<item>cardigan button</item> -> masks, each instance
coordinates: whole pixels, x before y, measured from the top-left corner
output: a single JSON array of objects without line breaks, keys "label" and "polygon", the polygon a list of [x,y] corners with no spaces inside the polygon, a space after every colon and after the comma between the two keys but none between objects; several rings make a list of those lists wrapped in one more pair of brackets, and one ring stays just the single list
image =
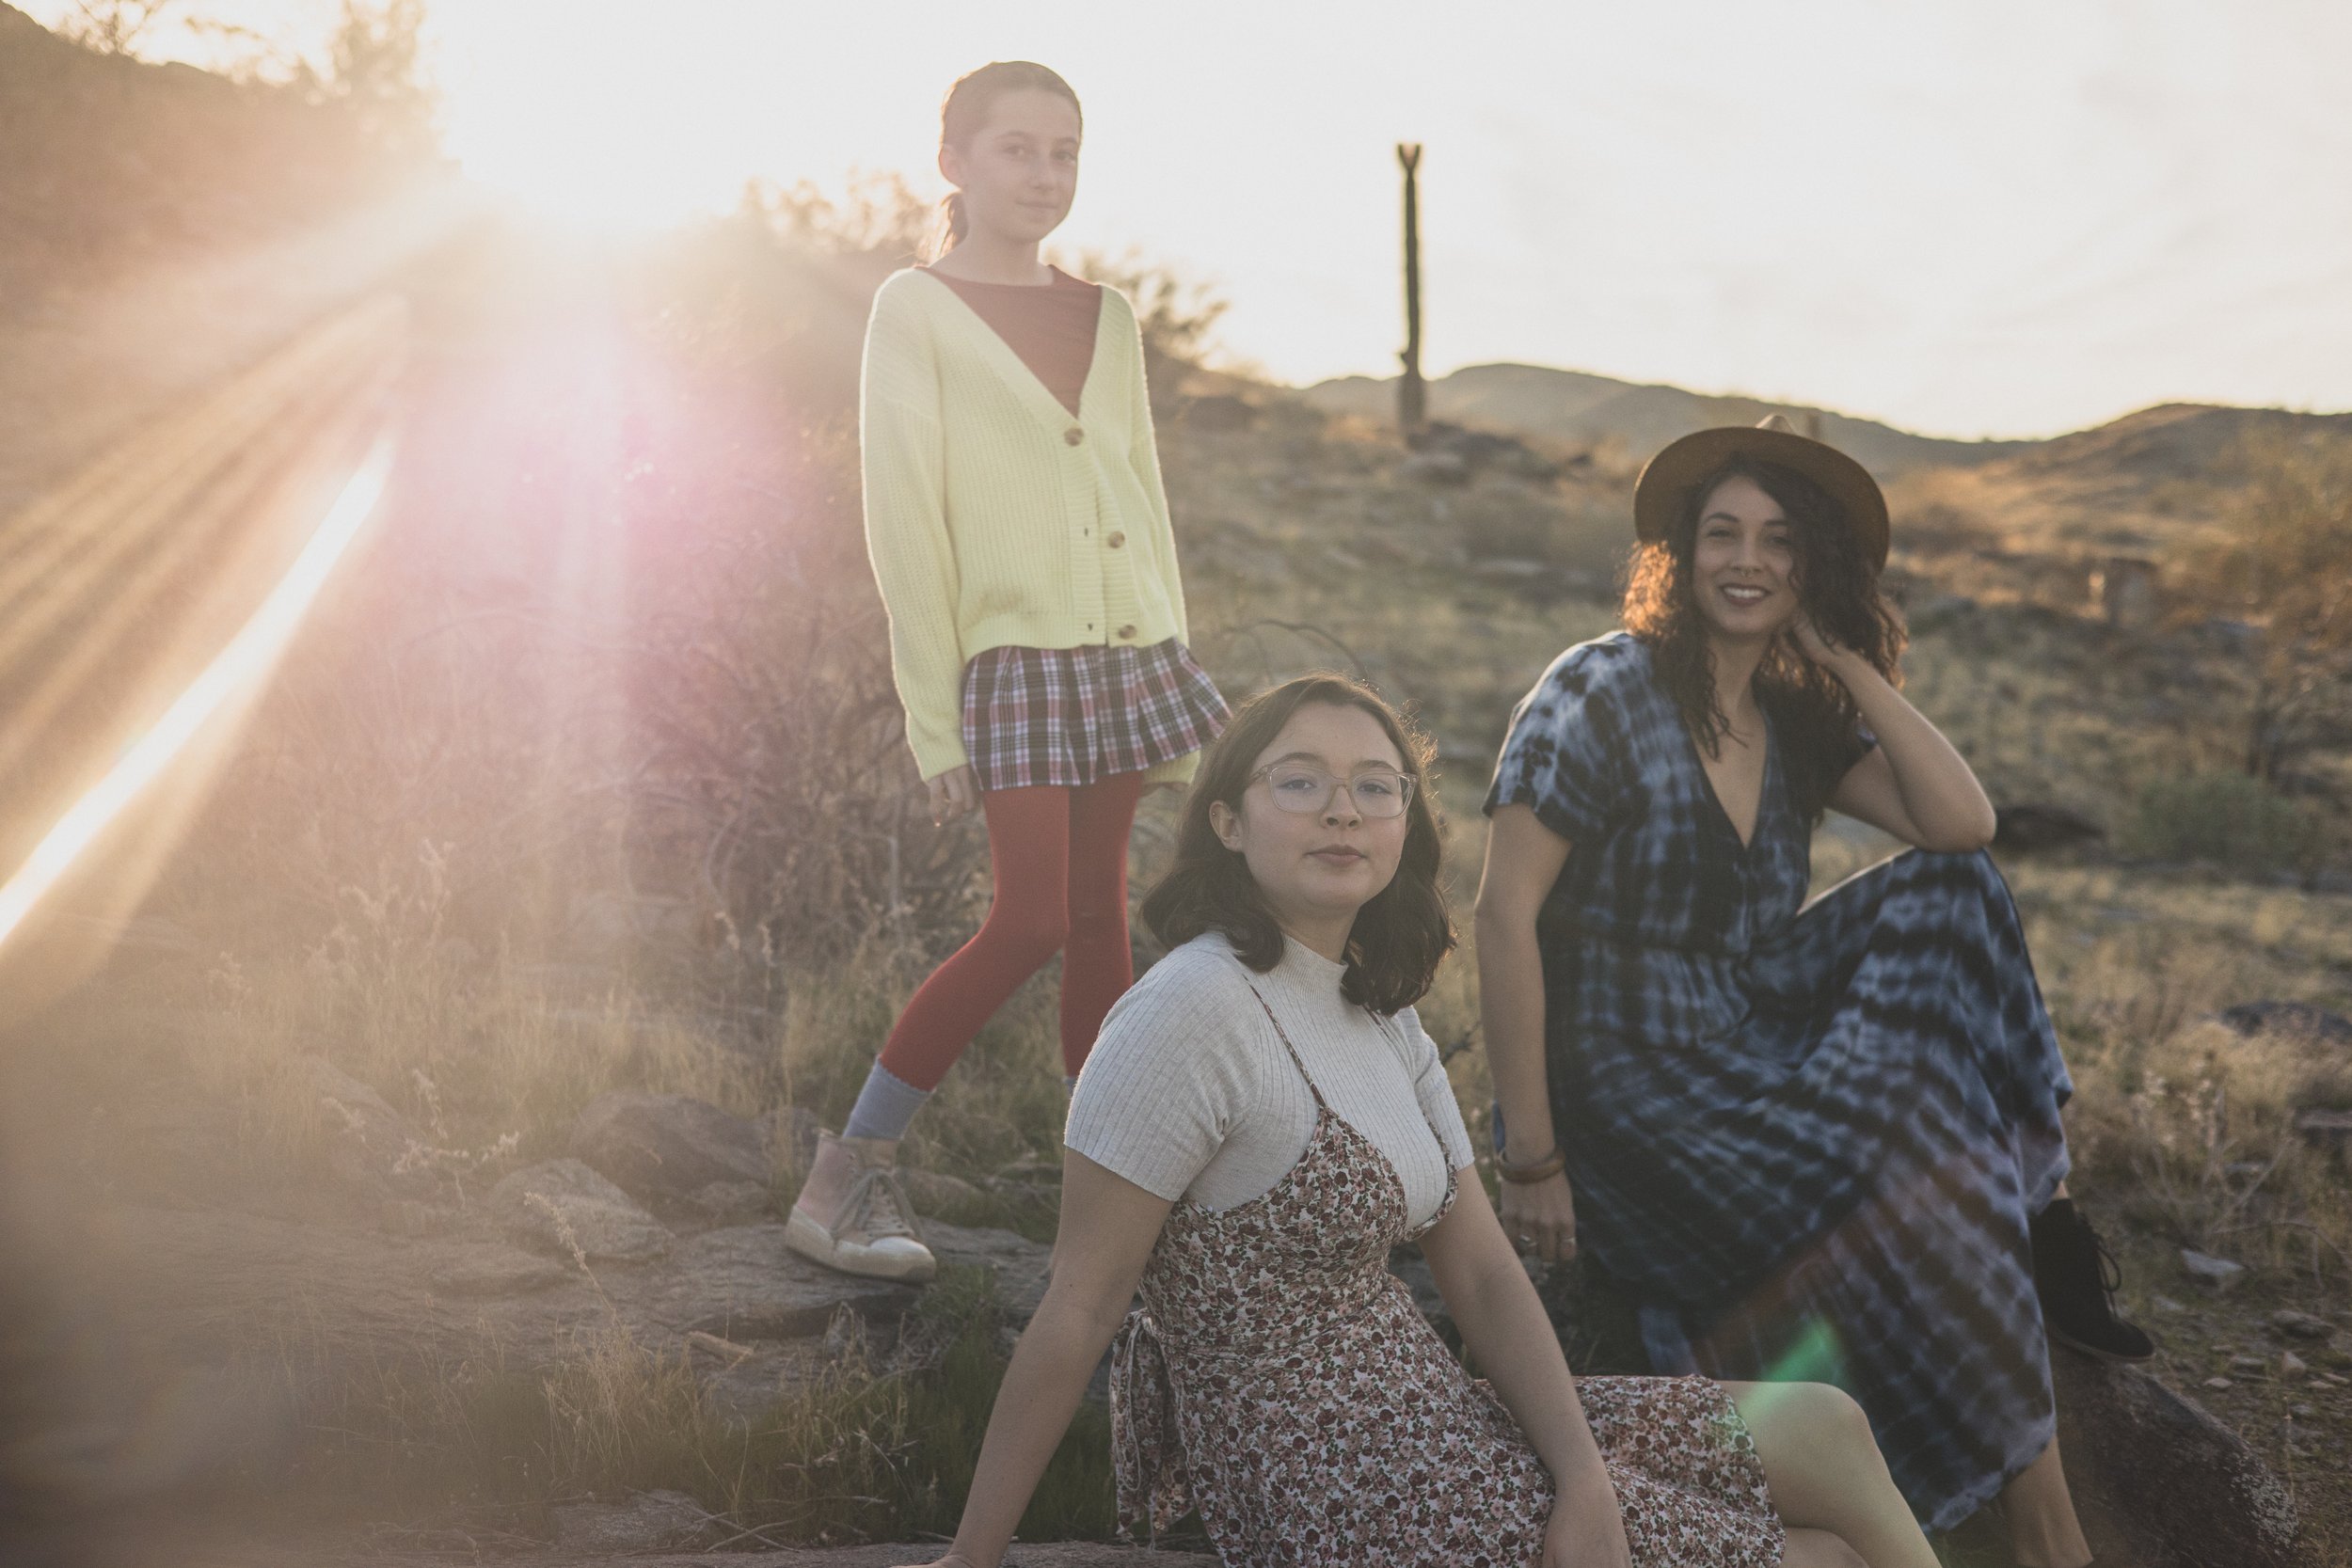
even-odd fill
[{"label": "cardigan button", "polygon": [[1106,537],[1105,543],[1108,547],[1115,549],[1123,547],[1125,541],[1123,531],[1115,531]]},{"label": "cardigan button", "polygon": [[1126,641],[1132,641],[1136,634],[1136,627],[1132,625],[1124,625],[1120,627],[1117,634],[1120,640]]},{"label": "cardigan button", "polygon": [[1066,443],[1073,447],[1080,445],[1085,440],[1085,434],[1082,428],[1073,426],[1065,431],[1064,438]]}]

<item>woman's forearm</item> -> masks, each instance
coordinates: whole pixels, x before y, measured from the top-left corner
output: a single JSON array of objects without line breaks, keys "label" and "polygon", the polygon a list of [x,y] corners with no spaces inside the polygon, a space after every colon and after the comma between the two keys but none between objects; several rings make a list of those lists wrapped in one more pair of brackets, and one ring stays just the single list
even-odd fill
[{"label": "woman's forearm", "polygon": [[1490,1268],[1458,1305],[1449,1297],[1454,1323],[1480,1371],[1490,1383],[1564,1493],[1604,1477],[1601,1459],[1551,1324],[1536,1292],[1516,1258]]},{"label": "woman's forearm", "polygon": [[1481,909],[1476,920],[1482,1025],[1495,1097],[1502,1109],[1507,1143],[1505,1157],[1518,1164],[1544,1159],[1556,1147],[1545,1054],[1546,1006],[1540,952],[1533,920]]},{"label": "woman's forearm", "polygon": [[1994,809],[1974,771],[1942,733],[1866,660],[1848,652],[1832,668],[1854,698],[1862,717],[1875,736],[1888,764],[1902,807],[1928,844],[1976,848],[1990,841],[1996,824]]},{"label": "woman's forearm", "polygon": [[1009,1544],[1020,1519],[1075,1413],[1087,1385],[1115,1332],[1123,1309],[1106,1314],[1050,1291],[1017,1345],[997,1395],[953,1548],[978,1568],[995,1568]]}]

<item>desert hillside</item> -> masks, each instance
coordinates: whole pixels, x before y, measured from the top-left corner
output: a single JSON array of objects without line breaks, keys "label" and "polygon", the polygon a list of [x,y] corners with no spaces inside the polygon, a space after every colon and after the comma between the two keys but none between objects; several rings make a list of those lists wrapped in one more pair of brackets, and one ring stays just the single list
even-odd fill
[{"label": "desert hillside", "polygon": [[[1883,479],[1919,466],[1974,465],[2012,453],[2026,443],[1931,438],[1833,411],[1743,397],[1707,395],[1670,386],[1629,383],[1583,372],[1506,362],[1468,367],[1429,382],[1427,395],[1430,417],[1537,439],[1588,447],[1609,444],[1638,459],[1685,433],[1719,424],[1753,423],[1770,413],[1783,413],[1801,430],[1818,419],[1821,436],[1853,455]],[[1327,412],[1386,418],[1394,410],[1394,380],[1352,376],[1321,382],[1303,390],[1310,403]]]},{"label": "desert hillside", "polygon": [[[1518,364],[1471,366],[1429,383],[1428,406],[1433,418],[1570,450],[1604,452],[1634,464],[1682,434],[1715,424],[1749,423],[1775,412],[1851,453],[1917,510],[1940,504],[1966,513],[2018,546],[2145,554],[2225,519],[2249,478],[2249,443],[2352,437],[2352,416],[2192,404],[2153,406],[2091,429],[2042,440],[1961,441],[1926,436],[1832,411],[1741,397],[1710,396],[1666,386],[1636,385],[1573,371]],[[1377,420],[1393,417],[1394,381],[1352,376],[1316,384],[1299,394],[1318,409]]]},{"label": "desert hillside", "polygon": [[[1015,996],[955,1069],[904,1146],[910,1196],[949,1267],[929,1290],[846,1280],[788,1253],[781,1225],[821,1127],[838,1126],[898,1007],[986,909],[988,842],[977,820],[933,825],[909,760],[860,523],[854,401],[861,323],[924,215],[902,193],[755,192],[732,215],[630,245],[593,246],[515,220],[379,167],[317,103],[76,51],[0,8],[0,93],[109,195],[87,216],[36,159],[0,162],[9,276],[45,278],[40,309],[0,309],[0,389],[42,388],[38,420],[0,426],[0,689],[10,715],[82,730],[82,752],[0,733],[1,844],[31,843],[175,694],[186,650],[240,625],[364,450],[392,453],[383,499],[283,646],[177,768],[0,947],[0,1520],[63,1560],[396,1564],[505,1559],[556,1568],[721,1547],[815,1568],[952,1529],[1008,1350],[1043,1290],[1062,1170],[1053,970]],[[2066,1454],[2106,1565],[2331,1568],[2352,1551],[2352,737],[2325,673],[2338,601],[2234,586],[2249,561],[2352,565],[2324,483],[2347,420],[2269,411],[2159,408],[2050,443],[1963,445],[1829,417],[1822,429],[1890,476],[1908,692],[1970,759],[2006,816],[1997,844],[2078,1088],[2069,1111],[2077,1192],[2123,1260],[2123,1303],[2162,1347],[2149,1374],[2059,1363]],[[1563,647],[1613,626],[1638,463],[1666,437],[1766,406],[1520,366],[1461,372],[1435,389],[1442,427],[1400,442],[1378,384],[1270,387],[1200,364],[1209,314],[1139,267],[1162,454],[1200,657],[1233,696],[1314,667],[1359,673],[1409,708],[1437,742],[1451,894],[1466,910],[1486,839],[1479,803],[1513,704]],[[1104,1543],[1111,1533],[1106,1410],[1098,1381],[1022,1528],[1028,1541]],[[1421,1005],[1474,1135],[1490,1106],[1469,942]],[[1636,1368],[1607,1281],[1562,1267],[1541,1288],[1581,1370]],[[1898,847],[1833,816],[1814,841],[1817,886]],[[1168,861],[1176,801],[1152,797],[1132,840],[1136,894]],[[1023,1561],[1147,1564],[1141,1554],[1025,1544]],[[1997,1562],[1980,1529],[1937,1543],[1950,1568]],[[1425,1261],[1406,1248],[1391,1263],[1447,1330]],[[2285,495],[2285,541],[2243,527]]]}]

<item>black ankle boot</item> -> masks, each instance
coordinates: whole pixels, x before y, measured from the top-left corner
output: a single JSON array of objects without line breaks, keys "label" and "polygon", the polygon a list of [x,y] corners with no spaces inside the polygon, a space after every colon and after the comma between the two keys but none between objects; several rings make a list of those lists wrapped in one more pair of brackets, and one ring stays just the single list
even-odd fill
[{"label": "black ankle boot", "polygon": [[2119,1362],[2144,1362],[2153,1357],[2154,1346],[2147,1333],[2117,1314],[2114,1294],[2120,1283],[2120,1268],[2093,1228],[2076,1212],[2070,1199],[2057,1198],[2030,1220],[2030,1243],[2037,1291],[2049,1337],[2093,1356]]}]

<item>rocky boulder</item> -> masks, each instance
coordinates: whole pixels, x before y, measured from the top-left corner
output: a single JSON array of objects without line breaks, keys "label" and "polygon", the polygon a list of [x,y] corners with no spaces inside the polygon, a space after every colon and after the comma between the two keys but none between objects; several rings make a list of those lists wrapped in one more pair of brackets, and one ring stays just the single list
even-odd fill
[{"label": "rocky boulder", "polygon": [[1996,808],[1996,830],[1992,847],[1996,853],[2036,854],[2102,843],[2106,836],[2104,827],[2084,814],[2064,806],[2039,802],[2016,802]]},{"label": "rocky boulder", "polygon": [[326,1129],[325,1143],[329,1169],[340,1183],[372,1197],[424,1196],[438,1184],[428,1167],[421,1168],[412,1152],[422,1146],[405,1118],[373,1089],[320,1056],[314,1056],[299,1065],[306,1092],[312,1097]]},{"label": "rocky boulder", "polygon": [[691,1497],[675,1491],[659,1490],[635,1494],[623,1502],[576,1501],[557,1504],[550,1513],[556,1546],[568,1550],[602,1554],[632,1554],[702,1545],[712,1534],[716,1520]]},{"label": "rocky boulder", "polygon": [[672,1239],[668,1230],[623,1192],[578,1159],[558,1159],[512,1172],[492,1189],[486,1200],[489,1212],[512,1237],[527,1246],[563,1258],[578,1253],[590,1260],[636,1261],[657,1257],[669,1250]]},{"label": "rocky boulder", "polygon": [[819,1140],[821,1129],[818,1117],[804,1106],[789,1105],[777,1108],[763,1123],[763,1134],[769,1138],[773,1156],[780,1165],[792,1172],[805,1173],[811,1167]]},{"label": "rocky boulder", "polygon": [[2312,1005],[2294,1002],[2265,1000],[2234,1005],[2222,1010],[2217,1017],[2224,1025],[2242,1036],[2272,1035],[2295,1038],[2318,1047],[2352,1048],[2352,1020]]},{"label": "rocky boulder", "polygon": [[628,1193],[649,1203],[686,1206],[706,1189],[721,1183],[768,1184],[773,1169],[769,1141],[757,1125],[702,1101],[685,1096],[625,1092],[605,1094],[587,1105],[575,1122],[568,1148],[571,1154]]},{"label": "rocky boulder", "polygon": [[2061,1453],[2099,1564],[2118,1568],[2287,1568],[2294,1560],[2299,1520],[2285,1484],[2243,1440],[2201,1407],[2136,1368],[2106,1364],[2059,1348],[2053,1353]]}]

